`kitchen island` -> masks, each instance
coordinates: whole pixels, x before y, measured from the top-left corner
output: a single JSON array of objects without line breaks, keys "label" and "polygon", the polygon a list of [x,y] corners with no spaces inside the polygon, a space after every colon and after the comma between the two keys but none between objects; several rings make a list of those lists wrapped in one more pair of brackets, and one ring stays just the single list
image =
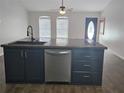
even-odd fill
[{"label": "kitchen island", "polygon": [[108,48],[102,45],[97,42],[86,42],[85,40],[79,39],[46,39],[42,38],[40,39],[36,39],[33,41],[32,42],[29,38],[25,38],[27,39],[24,39],[7,44],[2,45],[2,46],[4,49],[5,70],[6,78],[6,82],[9,83],[46,83],[45,80],[45,66],[44,61],[45,63],[44,56],[44,50],[47,49],[66,49],[71,50],[71,82],[70,80],[69,84],[73,84],[92,85],[101,85],[102,83],[103,62],[104,56],[104,50]]}]

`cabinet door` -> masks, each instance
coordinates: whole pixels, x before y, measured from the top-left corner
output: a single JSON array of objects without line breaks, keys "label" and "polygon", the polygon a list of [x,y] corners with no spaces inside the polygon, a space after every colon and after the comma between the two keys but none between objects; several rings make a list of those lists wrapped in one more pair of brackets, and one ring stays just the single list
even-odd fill
[{"label": "cabinet door", "polygon": [[16,48],[5,48],[4,51],[5,66],[6,78],[6,82],[9,83],[13,83],[24,82],[24,65],[23,54],[23,50]]},{"label": "cabinet door", "polygon": [[42,49],[26,49],[24,55],[25,53],[25,70],[26,82],[29,83],[42,83],[44,80],[44,70],[43,72],[44,68],[44,65],[43,60],[44,62],[43,58],[44,60],[44,53]]}]

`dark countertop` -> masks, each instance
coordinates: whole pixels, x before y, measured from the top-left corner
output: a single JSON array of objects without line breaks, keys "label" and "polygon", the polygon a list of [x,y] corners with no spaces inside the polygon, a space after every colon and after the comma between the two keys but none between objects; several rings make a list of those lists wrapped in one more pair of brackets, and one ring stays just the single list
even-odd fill
[{"label": "dark countertop", "polygon": [[106,49],[108,48],[103,45],[97,42],[94,43],[94,42],[89,43],[82,39],[56,39],[42,38],[34,39],[36,40],[32,41],[28,38],[26,38],[18,41],[28,42],[46,42],[46,43],[42,45],[38,44],[32,44],[34,43],[30,44],[16,44],[15,42],[19,42],[17,41],[10,43],[1,45],[3,47],[35,47],[38,48],[36,47],[41,48],[39,47],[44,48],[97,48]]}]

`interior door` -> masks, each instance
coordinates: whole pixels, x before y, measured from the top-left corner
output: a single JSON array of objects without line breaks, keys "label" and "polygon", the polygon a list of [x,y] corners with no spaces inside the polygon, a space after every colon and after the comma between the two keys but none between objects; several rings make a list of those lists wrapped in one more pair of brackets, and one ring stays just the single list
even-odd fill
[{"label": "interior door", "polygon": [[87,17],[85,21],[85,40],[88,40],[96,42],[97,34],[97,22],[98,18],[92,17]]}]

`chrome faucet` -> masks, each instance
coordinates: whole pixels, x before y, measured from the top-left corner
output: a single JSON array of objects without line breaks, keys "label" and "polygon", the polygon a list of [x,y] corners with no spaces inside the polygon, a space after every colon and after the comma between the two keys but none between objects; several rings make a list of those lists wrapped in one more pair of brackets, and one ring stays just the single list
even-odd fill
[{"label": "chrome faucet", "polygon": [[27,28],[27,36],[30,36],[32,41],[34,40],[33,33],[33,28],[30,24]]}]

